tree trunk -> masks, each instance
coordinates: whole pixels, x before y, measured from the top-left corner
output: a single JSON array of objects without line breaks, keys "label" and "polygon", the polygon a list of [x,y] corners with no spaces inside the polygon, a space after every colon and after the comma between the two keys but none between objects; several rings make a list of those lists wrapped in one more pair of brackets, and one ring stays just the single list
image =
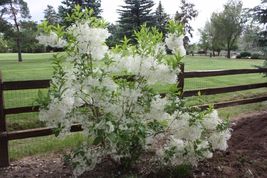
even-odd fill
[{"label": "tree trunk", "polygon": [[227,58],[229,58],[230,60],[231,56],[231,51],[228,47],[227,52]]},{"label": "tree trunk", "polygon": [[21,47],[20,31],[18,21],[17,23],[17,18],[16,14],[17,15],[12,3],[12,1],[10,1],[10,5],[13,17],[13,18],[15,25],[17,34],[16,35],[16,41],[18,56],[18,62],[22,62]]},{"label": "tree trunk", "polygon": [[228,41],[227,46],[227,58],[229,58],[230,60],[231,54],[230,41]]},{"label": "tree trunk", "polygon": [[22,58],[21,49],[21,44],[20,39],[18,36],[16,40],[17,49],[18,51],[17,50],[18,54],[18,62],[22,62]]},{"label": "tree trunk", "polygon": [[219,57],[220,55],[221,50],[219,50],[217,51],[218,55]]}]

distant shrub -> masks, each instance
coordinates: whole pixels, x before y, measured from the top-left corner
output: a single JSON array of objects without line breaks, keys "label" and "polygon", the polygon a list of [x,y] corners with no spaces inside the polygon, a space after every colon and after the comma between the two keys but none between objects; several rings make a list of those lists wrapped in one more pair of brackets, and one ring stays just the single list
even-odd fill
[{"label": "distant shrub", "polygon": [[236,58],[237,59],[241,59],[241,55],[237,55]]},{"label": "distant shrub", "polygon": [[251,59],[260,59],[260,54],[256,53],[254,53],[251,55]]},{"label": "distant shrub", "polygon": [[251,53],[249,52],[241,52],[240,55],[241,58],[246,58],[251,57]]},{"label": "distant shrub", "polygon": [[196,53],[199,54],[206,54],[206,52],[201,50],[200,50]]}]

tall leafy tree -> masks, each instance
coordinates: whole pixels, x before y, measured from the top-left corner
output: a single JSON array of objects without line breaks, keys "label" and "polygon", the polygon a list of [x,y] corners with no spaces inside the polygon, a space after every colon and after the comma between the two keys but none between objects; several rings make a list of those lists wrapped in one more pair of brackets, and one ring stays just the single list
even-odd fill
[{"label": "tall leafy tree", "polygon": [[222,49],[224,49],[224,43],[220,40],[224,38],[225,37],[221,34],[220,29],[215,28],[214,19],[216,16],[216,14],[214,12],[211,17],[211,20],[206,22],[204,28],[201,30],[199,30],[200,34],[200,46],[207,54],[207,50],[211,50],[213,55],[214,57],[216,51],[218,56],[219,56]]},{"label": "tall leafy tree", "polygon": [[255,24],[253,23],[249,24],[247,24],[244,28],[244,29],[239,41],[238,42],[239,49],[243,50],[244,51],[249,51],[254,52],[261,51],[259,43],[259,36],[261,28]]},{"label": "tall leafy tree", "polygon": [[49,5],[47,5],[47,7],[44,11],[44,17],[47,22],[52,25],[58,24],[59,22],[59,17],[53,6]]},{"label": "tall leafy tree", "polygon": [[0,12],[1,16],[3,19],[6,18],[13,21],[13,22],[15,29],[14,37],[15,37],[18,55],[18,61],[21,62],[22,62],[21,48],[21,41],[20,24],[20,20],[22,19],[26,19],[30,18],[30,15],[29,10],[27,4],[24,0],[2,0],[0,4]]},{"label": "tall leafy tree", "polygon": [[242,2],[240,1],[236,1],[230,0],[224,5],[224,9],[222,12],[214,14],[214,17],[212,18],[212,22],[215,29],[217,33],[220,33],[220,37],[218,40],[222,41],[225,45],[227,52],[227,58],[231,58],[231,50],[235,49],[236,47],[236,43],[242,32],[244,25],[245,20],[242,15]]},{"label": "tall leafy tree", "polygon": [[159,4],[157,8],[156,7],[155,16],[155,23],[156,27],[163,33],[164,37],[167,32],[166,28],[166,24],[167,24],[169,19],[170,19],[169,15],[165,12],[163,7],[161,1],[159,1]]},{"label": "tall leafy tree", "polygon": [[120,37],[121,39],[124,35],[125,36],[129,38],[134,42],[133,38],[133,34],[135,30],[139,30],[142,24],[146,23],[149,27],[150,26],[154,25],[154,19],[152,11],[152,6],[153,8],[154,4],[153,0],[124,0],[125,4],[126,5],[121,6],[121,9],[118,10],[120,16],[119,19],[120,33]]},{"label": "tall leafy tree", "polygon": [[43,50],[43,46],[39,44],[37,39],[36,38],[37,34],[38,36],[38,27],[37,29],[38,24],[36,22],[32,21],[22,21],[21,24],[21,33],[23,46],[22,47],[22,51],[25,52],[29,53],[30,52],[39,52]]},{"label": "tall leafy tree", "polygon": [[195,8],[195,5],[192,3],[187,2],[186,0],[182,0],[181,3],[180,10],[176,12],[175,16],[175,20],[178,22],[182,23],[184,26],[184,34],[185,32],[184,42],[186,47],[189,43],[189,37],[193,37],[192,31],[193,33],[193,28],[190,23],[192,20],[198,16],[198,12]]},{"label": "tall leafy tree", "polygon": [[[262,28],[262,29],[258,34],[258,39],[259,44],[262,48],[262,50],[265,54],[265,55],[267,59],[267,0],[262,0],[260,5],[257,6],[252,9],[251,10],[253,16],[256,21],[261,24]],[[266,63],[266,68],[267,66],[267,61]]]},{"label": "tall leafy tree", "polygon": [[210,48],[211,50],[211,42],[210,38],[211,38],[209,31],[209,29],[210,23],[208,22],[207,21],[204,27],[204,29],[199,29],[200,35],[199,46],[203,51],[204,49],[204,51],[207,56],[207,52]]},{"label": "tall leafy tree", "polygon": [[[261,49],[264,53],[265,61],[263,67],[267,68],[267,0],[262,0],[260,5],[257,6],[250,10],[253,12],[253,16],[256,21],[263,26],[262,30],[258,33],[258,40],[259,44],[261,47]],[[265,76],[267,76],[267,73],[265,73]]]},{"label": "tall leafy tree", "polygon": [[119,25],[117,24],[109,24],[108,29],[109,33],[111,34],[107,40],[106,42],[109,47],[113,47],[117,45],[118,43],[119,45],[120,39],[120,34],[121,30]]},{"label": "tall leafy tree", "polygon": [[69,13],[70,15],[73,9],[74,9],[75,5],[80,5],[81,9],[89,8],[94,10],[94,15],[99,18],[102,11],[101,6],[101,0],[63,0],[61,3],[63,4],[58,7],[58,13],[61,19],[61,23],[67,26],[74,22],[66,21],[65,18]]}]

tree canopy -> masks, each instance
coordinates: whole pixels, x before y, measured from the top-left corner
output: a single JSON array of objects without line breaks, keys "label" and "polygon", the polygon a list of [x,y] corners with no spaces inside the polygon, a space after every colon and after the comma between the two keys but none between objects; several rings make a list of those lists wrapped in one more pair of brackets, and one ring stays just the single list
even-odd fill
[{"label": "tree canopy", "polygon": [[230,0],[224,5],[224,9],[222,12],[218,13],[214,13],[214,14],[211,20],[217,34],[219,33],[218,39],[217,40],[221,41],[225,45],[227,52],[227,57],[230,58],[231,56],[231,50],[232,50],[236,47],[236,43],[238,39],[242,32],[244,25],[244,19],[242,15],[242,3],[243,2],[239,1],[238,2]]},{"label": "tree canopy", "polygon": [[47,5],[47,7],[44,11],[44,19],[49,23],[47,24],[54,25],[59,23],[59,17],[56,11],[53,6],[49,5]]},{"label": "tree canopy", "polygon": [[68,14],[71,14],[72,10],[74,9],[75,5],[79,5],[81,8],[82,9],[88,8],[93,9],[94,16],[99,17],[100,17],[102,11],[101,6],[101,0],[63,0],[61,3],[63,4],[58,7],[58,13],[61,19],[61,23],[67,26],[74,22],[71,22],[66,20],[65,17],[67,17]]},{"label": "tree canopy", "polygon": [[120,32],[120,37],[122,40],[123,36],[125,36],[129,38],[134,42],[133,37],[134,31],[138,31],[145,22],[148,26],[152,26],[154,23],[154,19],[152,11],[152,7],[154,6],[154,2],[151,0],[124,0],[125,4],[120,7],[122,8],[118,10],[119,16],[120,14],[119,20],[118,20],[121,31]]},{"label": "tree canopy", "polygon": [[181,3],[180,10],[177,11],[175,15],[175,21],[176,21],[184,25],[184,35],[185,33],[184,41],[184,45],[187,47],[190,41],[189,37],[193,38],[191,37],[193,37],[192,31],[193,33],[193,28],[190,23],[190,21],[191,21],[198,16],[198,12],[195,8],[195,5],[192,3],[190,3],[185,0],[181,0]]},{"label": "tree canopy", "polygon": [[[29,11],[27,4],[24,0],[2,0],[0,4],[0,12],[2,21],[6,19],[11,19],[13,22],[13,26],[15,27],[14,34],[11,36],[15,37],[16,44],[17,48],[18,56],[18,61],[20,62],[22,61],[21,48],[21,43],[22,39],[21,38],[20,25],[21,19],[26,19],[30,18],[30,14]],[[8,23],[3,22],[3,24],[7,25],[7,26],[4,27],[8,27]]]},{"label": "tree canopy", "polygon": [[163,33],[164,37],[167,32],[166,27],[166,26],[168,22],[170,19],[169,15],[165,12],[163,7],[161,1],[159,1],[159,4],[157,8],[156,7],[155,16],[155,25],[158,29],[159,31]]}]

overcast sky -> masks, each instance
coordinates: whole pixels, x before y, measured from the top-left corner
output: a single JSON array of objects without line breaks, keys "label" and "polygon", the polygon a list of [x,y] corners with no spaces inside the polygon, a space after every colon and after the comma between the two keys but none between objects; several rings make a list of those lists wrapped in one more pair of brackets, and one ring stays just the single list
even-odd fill
[{"label": "overcast sky", "polygon": [[[197,42],[199,38],[198,29],[203,27],[205,23],[210,17],[213,12],[217,12],[222,10],[224,5],[228,0],[188,0],[196,5],[195,7],[199,13],[198,17],[191,23],[194,29],[194,36],[191,42]],[[57,10],[58,5],[60,5],[62,0],[25,0],[28,4],[32,18],[32,20],[38,21],[42,20],[44,15],[43,12],[46,9],[47,5],[53,5]],[[103,10],[102,14],[103,18],[110,22],[114,22],[118,19],[118,15],[116,10],[120,8],[120,5],[123,5],[124,0],[102,0],[102,5],[101,7]],[[174,16],[175,12],[179,9],[180,0],[161,0],[163,6],[166,12],[172,16]],[[243,7],[250,8],[260,4],[260,0],[242,0],[243,4]],[[155,4],[156,2],[155,9],[159,1],[160,0],[154,0]]]}]

